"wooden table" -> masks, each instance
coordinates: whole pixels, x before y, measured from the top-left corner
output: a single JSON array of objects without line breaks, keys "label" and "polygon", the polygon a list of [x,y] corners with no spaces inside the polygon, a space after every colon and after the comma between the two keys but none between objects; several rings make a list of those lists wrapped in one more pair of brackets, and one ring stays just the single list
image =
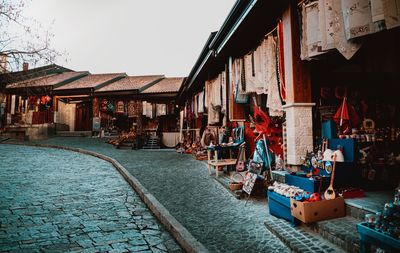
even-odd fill
[{"label": "wooden table", "polygon": [[[216,172],[216,177],[218,177],[218,168],[230,165],[235,165],[237,161],[237,159],[231,159],[233,158],[227,159],[218,159],[218,149],[210,149],[210,147],[207,151],[208,159],[208,171],[210,176],[211,174],[211,167],[214,167]],[[214,156],[212,159],[211,156],[211,152],[214,152]]]}]

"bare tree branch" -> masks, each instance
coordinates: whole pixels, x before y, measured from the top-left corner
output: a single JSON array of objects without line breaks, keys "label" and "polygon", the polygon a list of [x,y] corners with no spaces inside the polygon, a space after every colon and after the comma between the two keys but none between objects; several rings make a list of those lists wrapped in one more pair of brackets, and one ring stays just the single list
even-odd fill
[{"label": "bare tree branch", "polygon": [[0,25],[1,29],[0,34],[0,55],[6,55],[6,58],[0,57],[5,62],[0,62],[0,72],[4,72],[7,67],[12,71],[20,68],[23,62],[27,62],[34,66],[39,63],[44,64],[54,63],[55,59],[62,54],[58,52],[50,47],[50,41],[53,35],[49,31],[45,29],[36,21],[32,19],[28,19],[21,14],[26,5],[27,0],[0,0]]}]

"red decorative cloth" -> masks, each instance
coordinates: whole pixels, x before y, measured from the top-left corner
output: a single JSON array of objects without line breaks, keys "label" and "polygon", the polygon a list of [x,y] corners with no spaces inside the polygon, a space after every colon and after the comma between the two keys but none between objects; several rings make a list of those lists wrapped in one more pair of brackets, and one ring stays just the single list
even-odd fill
[{"label": "red decorative cloth", "polygon": [[270,132],[269,126],[271,122],[271,121],[268,115],[262,111],[259,107],[254,107],[254,119],[256,127],[256,129],[259,134],[269,134]]}]

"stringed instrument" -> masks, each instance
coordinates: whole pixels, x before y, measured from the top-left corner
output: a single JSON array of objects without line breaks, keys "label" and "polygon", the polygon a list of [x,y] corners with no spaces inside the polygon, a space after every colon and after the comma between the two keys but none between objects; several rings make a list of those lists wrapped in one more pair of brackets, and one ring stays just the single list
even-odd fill
[{"label": "stringed instrument", "polygon": [[334,178],[335,174],[336,160],[336,153],[333,153],[333,166],[332,171],[330,184],[328,188],[326,190],[324,194],[324,198],[327,200],[331,200],[336,198],[336,195],[333,186]]},{"label": "stringed instrument", "polygon": [[237,172],[241,172],[245,170],[246,169],[245,162],[245,148],[243,143],[239,148],[239,152],[236,165],[236,170]]}]

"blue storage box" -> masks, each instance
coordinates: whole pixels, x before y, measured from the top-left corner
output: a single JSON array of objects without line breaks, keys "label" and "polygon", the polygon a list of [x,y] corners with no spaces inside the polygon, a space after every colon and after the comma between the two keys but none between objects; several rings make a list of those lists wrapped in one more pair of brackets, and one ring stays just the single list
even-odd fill
[{"label": "blue storage box", "polygon": [[383,233],[377,231],[368,227],[366,222],[361,223],[357,224],[357,230],[359,234],[360,240],[360,252],[367,252],[370,250],[367,248],[371,246],[369,245],[374,245],[380,248],[381,248],[395,252],[400,252],[400,240],[397,239]]},{"label": "blue storage box", "polygon": [[328,145],[329,149],[336,150],[338,147],[339,146],[343,147],[343,153],[345,161],[346,162],[354,162],[355,160],[355,144],[356,144],[355,140],[350,138],[348,139],[337,139],[333,138],[335,139],[329,139],[328,141]]},{"label": "blue storage box", "polygon": [[322,121],[322,137],[325,138],[331,139],[333,138],[337,138],[337,127],[336,123],[332,120]]},{"label": "blue storage box", "polygon": [[[344,162],[337,162],[335,172],[334,187],[338,187],[342,186],[345,187],[351,185],[357,185],[358,181],[361,177],[361,175],[357,174],[360,172],[355,168],[354,163]],[[326,171],[322,169],[319,175],[325,178],[322,186],[322,190],[325,190],[327,187],[326,182],[329,186],[330,178],[330,174],[326,172]],[[305,173],[309,173],[310,172],[312,168],[303,165],[301,168]],[[318,186],[319,188],[319,184],[318,182]]]},{"label": "blue storage box", "polygon": [[269,211],[271,215],[276,216],[274,217],[282,218],[290,222],[294,225],[298,224],[299,221],[291,215],[290,202],[290,198],[288,198],[279,194],[278,194],[273,191],[267,191],[268,199]]},{"label": "blue storage box", "polygon": [[[320,180],[317,180],[290,174],[286,174],[285,177],[285,182],[286,184],[296,186],[302,189],[311,193],[313,193],[318,192],[321,182]],[[330,180],[330,176],[326,177],[321,177],[322,183],[321,188],[321,192],[325,191],[328,186],[329,186]]]}]

